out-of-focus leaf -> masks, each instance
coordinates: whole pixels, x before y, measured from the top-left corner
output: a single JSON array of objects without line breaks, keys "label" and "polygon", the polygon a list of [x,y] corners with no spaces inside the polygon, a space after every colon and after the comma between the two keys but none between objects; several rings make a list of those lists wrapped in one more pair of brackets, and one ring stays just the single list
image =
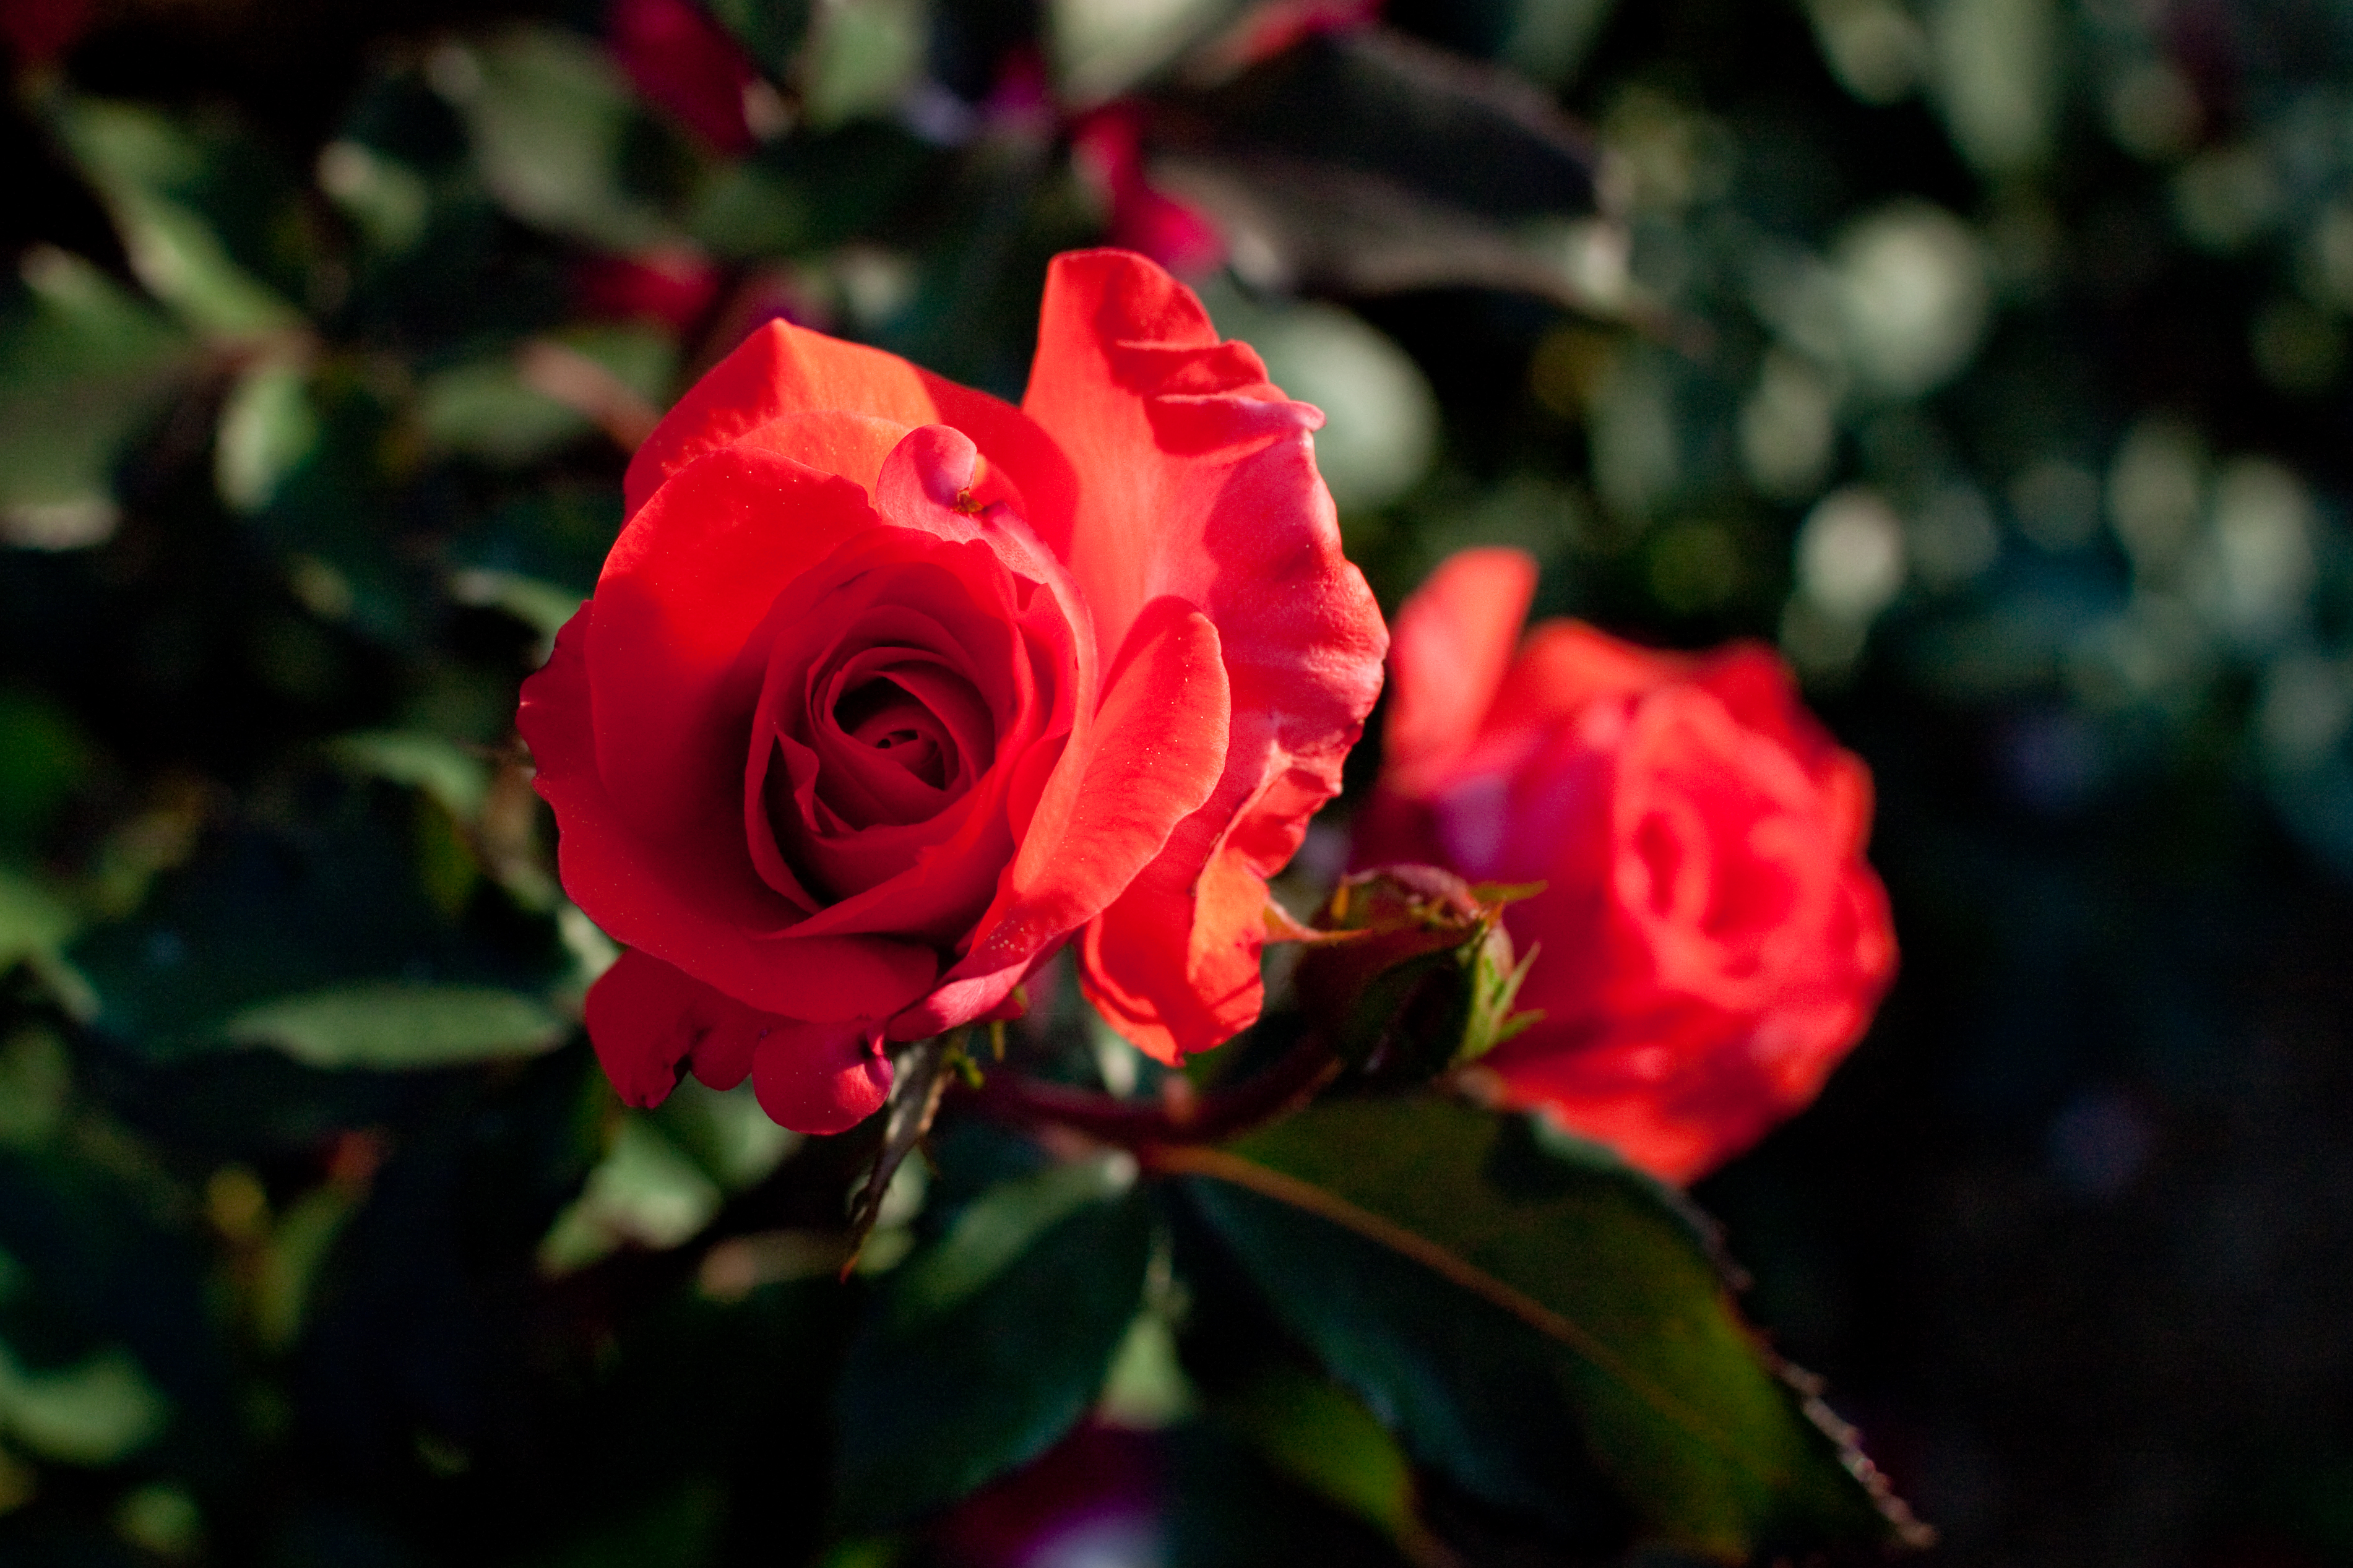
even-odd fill
[{"label": "out-of-focus leaf", "polygon": [[283,478],[311,453],[320,438],[322,425],[308,394],[308,374],[301,363],[264,359],[239,377],[225,403],[216,439],[216,484],[224,501],[238,511],[256,512],[269,503]]},{"label": "out-of-focus leaf", "polygon": [[[36,1146],[47,1140],[59,1127],[72,1090],[71,1069],[64,1044],[50,1029],[26,1028],[0,1041],[0,1145]],[[15,1280],[15,1264],[0,1252],[0,1304],[10,1297]]]},{"label": "out-of-focus leaf", "polygon": [[85,1018],[96,1010],[97,1002],[87,981],[65,956],[65,949],[81,927],[83,916],[66,900],[31,879],[0,866],[0,974],[20,963],[26,965],[67,1010]]},{"label": "out-of-focus leaf", "polygon": [[1164,1312],[1151,1310],[1139,1313],[1121,1342],[1107,1371],[1096,1418],[1115,1426],[1144,1430],[1164,1428],[1193,1414],[1198,1400],[1183,1370],[1172,1325]]},{"label": "out-of-focus leaf", "polygon": [[439,448],[513,466],[535,461],[600,426],[614,402],[634,400],[657,410],[675,362],[675,347],[659,331],[639,326],[579,328],[499,354],[439,371],[418,388],[417,416],[427,439]]},{"label": "out-of-focus leaf", "polygon": [[588,1265],[628,1243],[661,1251],[680,1245],[695,1236],[717,1214],[723,1196],[718,1184],[648,1117],[634,1113],[623,1116],[607,1155],[593,1168],[581,1195],[558,1217],[539,1247],[539,1263],[544,1273],[563,1274]]},{"label": "out-of-focus leaf", "polygon": [[1084,105],[1113,97],[1166,67],[1187,49],[1202,41],[1241,9],[1238,0],[1053,0],[1048,9],[1050,40],[1065,99]]},{"label": "out-of-focus leaf", "polygon": [[539,1054],[554,1047],[564,1037],[566,1023],[541,1002],[520,993],[489,988],[386,984],[336,988],[309,993],[243,1009],[227,1021],[225,1035],[237,1044],[272,1047],[315,1068],[430,1068]]},{"label": "out-of-focus leaf", "polygon": [[1841,1426],[1786,1376],[1740,1319],[1704,1239],[1661,1186],[1597,1148],[1576,1144],[1573,1157],[1540,1149],[1523,1123],[1447,1103],[1418,1100],[1329,1103],[1221,1151],[1184,1151],[1170,1164],[1206,1177],[1192,1186],[1202,1207],[1287,1325],[1403,1436],[1416,1455],[1471,1491],[1575,1531],[1592,1528],[1596,1469],[1656,1542],[1713,1560],[1739,1563],[1771,1551],[1894,1544],[1922,1534]]},{"label": "out-of-focus leaf", "polygon": [[82,922],[70,905],[27,877],[0,868],[0,966],[58,952],[71,940]]},{"label": "out-of-focus leaf", "polygon": [[475,569],[454,574],[450,584],[452,596],[461,603],[496,608],[537,631],[551,647],[558,630],[576,614],[585,601],[581,595],[549,583],[511,573]]},{"label": "out-of-focus leaf", "polygon": [[1212,89],[1166,94],[1151,124],[1152,170],[1166,186],[1208,208],[1225,230],[1235,266],[1261,286],[1366,294],[1454,284],[1522,290],[1576,305],[1585,300],[1567,250],[1541,225],[1593,210],[1590,149],[1546,96],[1521,79],[1377,28],[1316,36]]},{"label": "out-of-focus leaf", "polygon": [[620,69],[587,39],[552,26],[516,26],[477,43],[445,43],[431,62],[431,80],[469,122],[482,178],[508,210],[525,221],[622,255],[647,250],[670,237],[670,226],[655,205],[628,188],[622,174],[629,139],[643,112]]},{"label": "out-of-focus leaf", "polygon": [[0,854],[10,847],[27,845],[44,832],[88,773],[93,761],[90,744],[66,709],[30,694],[0,691]]},{"label": "out-of-focus leaf", "polygon": [[205,153],[187,132],[166,116],[142,106],[78,97],[62,102],[57,123],[62,140],[109,205],[139,280],[192,326],[209,336],[246,339],[298,331],[303,320],[292,304],[236,261],[200,210],[177,198],[180,191],[202,177]]},{"label": "out-of-focus leaf", "polygon": [[1388,1430],[1360,1403],[1338,1386],[1278,1364],[1219,1399],[1214,1413],[1279,1470],[1312,1491],[1406,1543],[1414,1561],[1430,1561],[1427,1553],[1411,1550],[1429,1539],[1417,1513],[1416,1489],[1410,1464]]},{"label": "out-of-focus leaf", "polygon": [[814,7],[813,0],[711,0],[707,9],[733,36],[752,59],[774,78],[787,77],[805,42]]},{"label": "out-of-focus leaf", "polygon": [[55,548],[96,543],[111,533],[116,514],[110,473],[123,445],[149,419],[191,364],[191,343],[185,333],[83,259],[50,247],[34,247],[19,264],[26,292],[9,300],[0,317],[0,542]]},{"label": "out-of-focus leaf", "polygon": [[442,737],[417,731],[364,731],[338,738],[330,748],[339,762],[359,772],[419,791],[438,805],[459,825],[471,825],[480,818],[491,780],[489,763]]},{"label": "out-of-focus leaf", "polygon": [[751,156],[714,172],[700,191],[689,221],[695,237],[714,254],[739,259],[761,259],[789,255],[812,256],[869,231],[916,190],[924,175],[937,167],[943,153],[892,121],[854,120],[828,133],[798,135],[766,144]]},{"label": "out-of-focus leaf", "polygon": [[778,1125],[763,1111],[748,1083],[728,1091],[714,1090],[688,1075],[650,1115],[664,1134],[719,1187],[733,1194],[765,1179],[801,1144],[803,1136]]},{"label": "out-of-focus leaf", "polygon": [[404,162],[358,141],[342,140],[329,143],[319,154],[316,170],[319,185],[360,231],[371,247],[386,255],[397,255],[409,249],[425,233],[431,213],[432,193],[425,178]]},{"label": "out-of-focus leaf", "polygon": [[1092,1405],[1143,1296],[1151,1247],[1151,1207],[1134,1188],[1134,1163],[1122,1153],[1002,1182],[965,1207],[944,1236],[920,1250],[886,1280],[845,1365],[836,1396],[838,1502],[844,1522],[856,1529],[911,1520],[954,1500],[1050,1447]]},{"label": "out-of-focus leaf", "polygon": [[803,105],[812,125],[821,130],[858,117],[885,110],[899,101],[923,68],[930,20],[926,0],[832,0],[818,8],[803,70]]},{"label": "out-of-focus leaf", "polygon": [[76,1364],[56,1369],[26,1368],[5,1346],[0,1346],[0,1429],[35,1454],[64,1463],[95,1467],[113,1464],[141,1450],[161,1435],[169,1413],[164,1400],[129,1353],[111,1348]]},{"label": "out-of-focus leaf", "polygon": [[330,1184],[312,1190],[295,1202],[273,1226],[262,1251],[253,1288],[253,1323],[255,1335],[266,1348],[281,1351],[292,1345],[301,1334],[319,1271],[356,1206],[354,1194],[341,1185]]}]

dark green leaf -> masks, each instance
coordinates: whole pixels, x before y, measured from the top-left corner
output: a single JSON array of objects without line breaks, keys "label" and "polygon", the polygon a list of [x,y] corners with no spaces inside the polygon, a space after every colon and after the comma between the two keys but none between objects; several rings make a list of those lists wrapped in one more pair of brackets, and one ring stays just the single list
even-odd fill
[{"label": "dark green leaf", "polygon": [[631,138],[646,121],[620,68],[587,40],[554,27],[518,26],[476,45],[448,44],[436,62],[435,84],[469,122],[483,181],[511,214],[547,230],[623,253],[644,249],[673,237],[662,212],[629,185],[626,163]]},{"label": "dark green leaf", "polygon": [[298,331],[302,320],[291,303],[230,253],[199,191],[219,170],[217,154],[184,124],[149,108],[93,99],[71,99],[61,104],[57,122],[61,138],[110,207],[134,269],[144,285],[193,328],[209,336],[246,340]]},{"label": "dark green leaf", "polygon": [[1287,1325],[1404,1435],[1416,1455],[1472,1491],[1573,1530],[1590,1521],[1593,1499],[1578,1496],[1588,1463],[1605,1476],[1652,1540],[1720,1561],[1743,1561],[1768,1549],[1902,1542],[1917,1531],[1907,1512],[1741,1321],[1704,1234],[1658,1184],[1593,1149],[1568,1159],[1541,1149],[1524,1124],[1446,1102],[1388,1100],[1328,1104],[1247,1140],[1231,1152],[1190,1151],[1170,1163],[1200,1173],[1196,1195]]},{"label": "dark green leaf", "polygon": [[0,538],[16,543],[58,547],[99,542],[111,531],[115,514],[111,472],[122,448],[191,366],[191,342],[164,318],[87,262],[62,250],[43,246],[27,254],[20,267],[26,288],[0,315]]},{"label": "dark green leaf", "polygon": [[1001,1183],[965,1207],[949,1230],[888,1278],[849,1357],[838,1392],[838,1500],[845,1522],[858,1529],[892,1524],[944,1505],[1050,1447],[1091,1407],[1142,1300],[1151,1245],[1151,1207],[1134,1188],[1134,1162],[1115,1154]]},{"label": "dark green leaf", "polygon": [[772,76],[782,78],[788,74],[802,47],[810,23],[811,0],[710,0],[710,14],[733,34],[754,61]]}]

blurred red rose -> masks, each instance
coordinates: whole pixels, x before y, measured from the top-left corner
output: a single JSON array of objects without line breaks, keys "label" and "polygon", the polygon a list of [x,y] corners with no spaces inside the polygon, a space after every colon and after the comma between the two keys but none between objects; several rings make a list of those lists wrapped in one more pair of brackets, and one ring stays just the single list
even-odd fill
[{"label": "blurred red rose", "polygon": [[520,722],[559,823],[565,887],[628,952],[589,994],[587,1026],[609,1076],[632,1104],[660,1100],[682,1065],[719,1086],[751,1079],[771,1116],[805,1131],[846,1128],[880,1105],[891,1076],[881,1047],[1000,1013],[1021,978],[1075,934],[1086,992],[1127,1037],[1165,1060],[1219,1043],[1257,1016],[1266,885],[1339,782],[1340,765],[1377,692],[1387,633],[1360,575],[1345,560],[1309,437],[1321,416],[1281,395],[1246,345],[1220,342],[1195,297],[1141,257],[1103,250],[1060,256],[1050,271],[1029,390],[1019,410],[879,353],[778,321],[764,328],[688,393],[638,450],[625,481],[629,518],[588,601],[525,688]]},{"label": "blurred red rose", "polygon": [[1198,276],[1222,265],[1226,253],[1225,240],[1215,224],[1198,209],[1152,185],[1144,164],[1139,123],[1133,109],[1116,104],[1088,116],[1073,132],[1073,148],[1080,168],[1098,185],[1109,208],[1111,243],[1139,251],[1180,275]]},{"label": "blurred red rose", "polygon": [[1713,1168],[1809,1102],[1865,1028],[1894,973],[1896,948],[1883,887],[1862,857],[1872,812],[1869,773],[1802,709],[1784,663],[1765,647],[1741,644],[1699,658],[1649,651],[1570,621],[1547,621],[1519,636],[1535,583],[1535,563],[1514,550],[1469,550],[1444,563],[1397,617],[1383,777],[1358,826],[1353,855],[1360,866],[1426,859],[1478,880],[1545,883],[1545,891],[1510,907],[1505,923],[1520,947],[1542,945],[1518,1004],[1545,1016],[1481,1061],[1508,1104],[1538,1108],[1666,1179],[1684,1183]]},{"label": "blurred red rose", "polygon": [[682,246],[630,256],[587,254],[574,263],[571,281],[578,312],[599,319],[654,321],[682,333],[701,320],[716,299],[722,281],[719,269],[696,249]]},{"label": "blurred red rose", "polygon": [[610,0],[606,16],[607,44],[638,91],[723,154],[737,155],[750,150],[756,139],[746,110],[746,90],[758,82],[757,73],[733,38],[690,0]]}]

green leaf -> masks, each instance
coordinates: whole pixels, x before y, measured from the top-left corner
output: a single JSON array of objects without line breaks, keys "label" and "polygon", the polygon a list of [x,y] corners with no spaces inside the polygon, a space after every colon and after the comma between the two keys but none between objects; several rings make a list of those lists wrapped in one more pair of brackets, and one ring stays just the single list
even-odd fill
[{"label": "green leaf", "polygon": [[1287,1366],[1275,1366],[1219,1400],[1215,1411],[1277,1470],[1340,1508],[1373,1524],[1398,1541],[1418,1542],[1427,1538],[1416,1510],[1416,1487],[1410,1465],[1391,1435],[1362,1404],[1337,1386]]},{"label": "green leaf", "polygon": [[786,77],[802,49],[811,18],[812,0],[710,0],[707,7],[713,18],[733,34],[754,61],[773,77]]},{"label": "green leaf", "polygon": [[834,0],[818,9],[804,64],[803,103],[812,126],[821,130],[838,126],[851,119],[885,110],[895,104],[922,70],[930,29],[925,0]]},{"label": "green leaf", "polygon": [[519,349],[454,365],[427,377],[417,389],[417,414],[424,436],[435,447],[514,467],[535,461],[591,433],[596,426],[581,396],[566,400],[551,395],[544,373],[549,345],[593,376],[609,377],[608,392],[642,401],[656,410],[675,362],[675,348],[659,330],[628,326],[592,326],[568,330]]},{"label": "green leaf", "polygon": [[1051,0],[1048,12],[1052,54],[1065,99],[1081,103],[1095,102],[1116,95],[1170,64],[1177,56],[1233,17],[1240,8],[1236,0]]},{"label": "green leaf", "polygon": [[719,1185],[649,1118],[633,1112],[622,1118],[609,1151],[593,1169],[579,1198],[559,1215],[539,1245],[539,1264],[543,1272],[556,1276],[584,1268],[628,1243],[664,1251],[694,1237],[716,1215],[723,1198]]},{"label": "green leaf", "polygon": [[844,1523],[854,1529],[884,1528],[941,1507],[1040,1453],[1067,1432],[1093,1404],[1143,1299],[1152,1234],[1151,1206],[1134,1188],[1134,1162],[1122,1153],[998,1183],[965,1207],[944,1236],[913,1254],[885,1283],[849,1352],[838,1390],[837,1498]]},{"label": "green leaf", "polygon": [[1201,1177],[1191,1185],[1212,1226],[1238,1255],[1284,1323],[1402,1435],[1417,1456],[1472,1491],[1576,1531],[1592,1525],[1586,1466],[1596,1467],[1655,1542],[1715,1560],[1736,1563],[1772,1550],[1915,1542],[1920,1530],[1827,1412],[1783,1369],[1740,1319],[1704,1232],[1667,1189],[1589,1145],[1567,1157],[1542,1150],[1524,1122],[1433,1100],[1328,1103],[1222,1151],[1179,1151],[1164,1163]]},{"label": "green leaf", "polygon": [[90,99],[65,100],[57,121],[59,136],[108,204],[139,281],[190,325],[208,336],[243,340],[298,331],[304,322],[296,308],[236,260],[203,213],[184,196],[208,174],[206,151],[180,122],[143,106]]},{"label": "green leaf", "polygon": [[72,906],[35,880],[0,867],[0,975],[20,963],[26,964],[64,1007],[85,1018],[96,1010],[97,1002],[85,977],[65,958],[64,949],[82,925],[82,916]]},{"label": "green leaf", "polygon": [[312,453],[322,436],[322,420],[309,395],[307,372],[300,363],[285,360],[262,360],[245,372],[229,393],[216,433],[215,481],[224,502],[240,512],[258,512],[270,502],[281,480]]},{"label": "green leaf", "polygon": [[87,1466],[109,1466],[142,1449],[161,1435],[167,1415],[165,1402],[127,1352],[111,1348],[72,1366],[50,1370],[24,1368],[5,1346],[0,1346],[0,1429],[36,1454],[61,1462]]},{"label": "green leaf", "polygon": [[191,342],[170,321],[81,258],[42,245],[28,250],[19,267],[26,288],[0,316],[0,538],[9,542],[60,548],[100,542],[111,532],[116,513],[111,471],[122,447],[155,413],[190,367]]},{"label": "green leaf", "polygon": [[628,187],[622,174],[630,140],[643,115],[629,84],[610,58],[587,39],[552,26],[516,26],[480,44],[444,44],[430,63],[430,79],[469,123],[482,179],[505,208],[527,223],[617,252],[637,253],[671,237],[671,227],[659,210]]},{"label": "green leaf", "polygon": [[490,766],[484,760],[440,736],[419,731],[361,731],[336,739],[329,747],[338,761],[355,771],[418,791],[444,809],[455,822],[470,826],[479,819],[490,787]]},{"label": "green leaf", "polygon": [[518,993],[488,987],[379,984],[325,989],[248,1007],[231,1016],[224,1029],[228,1038],[239,1044],[273,1047],[307,1065],[322,1068],[417,1069],[540,1054],[559,1043],[567,1028],[564,1020],[538,1000]]}]

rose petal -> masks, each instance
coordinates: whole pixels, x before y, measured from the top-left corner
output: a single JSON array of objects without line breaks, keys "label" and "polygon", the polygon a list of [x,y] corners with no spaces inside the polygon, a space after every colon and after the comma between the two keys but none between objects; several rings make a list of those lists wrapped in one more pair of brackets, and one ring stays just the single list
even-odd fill
[{"label": "rose petal", "polygon": [[723,1012],[736,1005],[671,966],[627,949],[588,990],[584,1007],[586,1026],[601,1067],[625,1103],[644,1109],[659,1105],[675,1087],[679,1068],[699,1041],[722,1023]]},{"label": "rose petal", "polygon": [[1506,734],[1555,720],[1581,716],[1605,699],[1637,697],[1685,677],[1698,662],[1684,656],[1643,648],[1610,637],[1580,622],[1547,619],[1531,629],[1485,713],[1483,732]]},{"label": "rose petal", "polygon": [[[637,450],[624,480],[628,509],[634,514],[669,478],[702,454],[742,441],[776,418],[814,414],[865,416],[905,427],[938,424],[955,426],[971,437],[992,467],[1002,471],[1021,497],[1025,514],[1033,524],[1060,535],[1067,531],[1073,493],[1069,466],[1052,442],[1021,412],[983,393],[957,385],[884,352],[847,342],[779,321],[757,330],[682,397]],[[871,485],[872,472],[827,464],[828,470]]]},{"label": "rose petal", "polygon": [[780,1125],[806,1133],[828,1134],[848,1130],[881,1108],[892,1080],[892,1064],[882,1053],[879,1028],[867,1022],[840,1026],[790,1025],[771,1033],[760,1042],[751,1066],[754,1092],[763,1110]]},{"label": "rose petal", "polygon": [[537,766],[535,786],[555,809],[561,832],[558,847],[562,881],[573,900],[614,939],[667,962],[753,1006],[795,1017],[829,1019],[890,1016],[927,992],[937,972],[937,961],[928,947],[875,937],[795,937],[773,934],[774,895],[752,876],[736,835],[737,862],[706,860],[688,852],[692,843],[649,843],[641,838],[614,806],[596,771],[588,665],[580,645],[590,634],[600,607],[592,600],[562,629],[548,664],[525,682],[518,721]]},{"label": "rose petal", "polygon": [[1536,563],[1524,551],[1494,548],[1461,551],[1442,563],[1403,605],[1392,625],[1388,708],[1384,729],[1385,762],[1393,787],[1411,793],[1436,768],[1451,762],[1470,747],[1508,670],[1536,581]]},{"label": "rose petal", "polygon": [[736,815],[747,725],[763,668],[742,658],[748,641],[785,590],[848,542],[880,525],[862,493],[847,482],[765,454],[720,451],[682,471],[628,524],[607,560],[594,599],[597,616],[585,649],[596,698],[598,772],[616,806],[649,838],[691,837],[703,856],[724,854]]},{"label": "rose petal", "polygon": [[[1196,816],[1223,773],[1231,723],[1228,684],[1215,625],[1179,600],[1163,600],[1137,624],[1134,647],[1113,673],[1082,753],[1073,747],[1046,788],[996,904],[979,923],[982,934],[951,979],[988,973],[1018,964],[1106,909],[1161,857],[1179,824]],[[1170,948],[1181,960],[1186,934],[1177,932]]]},{"label": "rose petal", "polygon": [[[1330,499],[1314,469],[1310,433],[1322,420],[1310,406],[1283,399],[1246,345],[1221,342],[1194,295],[1138,256],[1098,250],[1058,257],[1050,268],[1026,410],[1063,447],[1079,477],[1078,506],[1066,536],[1039,522],[1039,535],[1070,564],[1104,647],[1120,647],[1151,602],[1173,597],[1202,612],[1218,629],[1233,718],[1222,774],[1207,805],[1169,839],[1123,923],[1134,937],[1188,955],[1179,966],[1145,962],[1124,976],[1096,975],[1106,994],[1127,997],[1135,1027],[1159,1031],[1170,1050],[1207,1049],[1256,1012],[1254,968],[1263,927],[1253,900],[1303,833],[1305,814],[1338,790],[1340,763],[1378,692],[1387,633],[1362,575],[1344,558]],[[1223,892],[1180,910],[1205,874]],[[1107,951],[1096,932],[1085,951]]]}]

